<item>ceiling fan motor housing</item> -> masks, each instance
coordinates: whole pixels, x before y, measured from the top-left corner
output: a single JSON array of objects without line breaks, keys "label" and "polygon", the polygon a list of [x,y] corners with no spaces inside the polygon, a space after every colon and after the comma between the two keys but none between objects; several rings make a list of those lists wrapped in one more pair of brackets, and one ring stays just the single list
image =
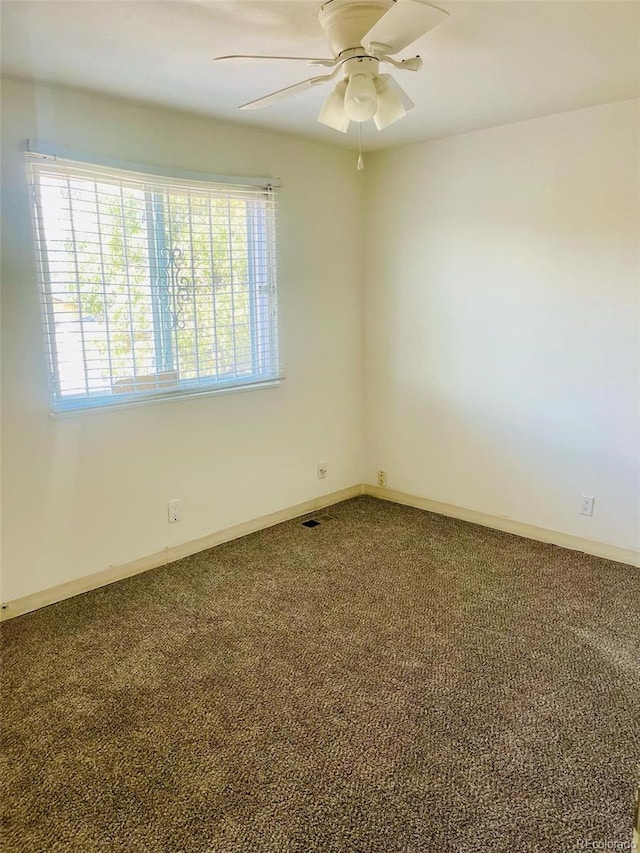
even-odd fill
[{"label": "ceiling fan motor housing", "polygon": [[355,56],[355,57],[347,59],[342,63],[342,68],[345,78],[349,78],[354,75],[361,74],[371,77],[375,77],[379,72],[379,59],[371,57]]},{"label": "ceiling fan motor housing", "polygon": [[334,55],[338,56],[344,52],[361,46],[363,38],[393,4],[394,0],[330,0],[322,6],[319,15],[319,21],[326,34]]}]

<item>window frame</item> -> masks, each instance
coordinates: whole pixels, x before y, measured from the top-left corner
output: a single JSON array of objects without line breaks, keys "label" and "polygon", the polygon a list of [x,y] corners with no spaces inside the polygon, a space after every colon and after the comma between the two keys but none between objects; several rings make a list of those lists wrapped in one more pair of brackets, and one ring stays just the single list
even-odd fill
[{"label": "window frame", "polygon": [[[181,186],[185,189],[196,189],[198,185],[210,192],[217,186],[235,187],[245,192],[255,188],[256,197],[247,196],[247,205],[257,202],[259,193],[264,193],[269,202],[263,209],[263,240],[256,240],[254,220],[247,224],[247,252],[252,260],[248,263],[247,276],[250,313],[252,364],[256,364],[257,336],[267,336],[260,352],[268,352],[268,361],[263,369],[248,376],[225,379],[205,377],[190,379],[176,377],[174,383],[163,388],[156,385],[152,389],[114,392],[113,376],[110,393],[91,393],[87,385],[85,392],[77,394],[63,394],[60,385],[60,371],[56,340],[54,304],[39,182],[29,167],[29,175],[32,215],[48,361],[47,367],[53,416],[72,415],[203,396],[279,386],[282,379],[278,321],[276,189],[282,185],[280,179],[201,173],[146,165],[57,148],[28,139],[24,146],[27,164],[43,160],[68,161],[71,166],[95,170],[94,182],[101,169],[133,174],[132,178],[144,184],[145,206],[149,204],[153,186],[167,185],[167,197],[171,187]],[[166,343],[157,345],[157,337],[163,335],[162,321],[155,315],[158,310],[162,311],[160,300],[150,294],[154,318],[152,328],[156,342],[154,353],[162,352],[165,367],[171,363],[171,350]],[[151,243],[158,238],[155,216],[146,220],[145,245],[149,254],[149,274],[159,258]],[[258,299],[256,280],[256,252],[263,254],[259,262],[270,271],[267,298]],[[258,309],[264,314],[260,323],[253,322]],[[133,373],[130,379],[134,385],[144,378]],[[85,354],[82,365],[86,374],[87,359]],[[159,378],[162,373],[158,366],[155,376]]]}]

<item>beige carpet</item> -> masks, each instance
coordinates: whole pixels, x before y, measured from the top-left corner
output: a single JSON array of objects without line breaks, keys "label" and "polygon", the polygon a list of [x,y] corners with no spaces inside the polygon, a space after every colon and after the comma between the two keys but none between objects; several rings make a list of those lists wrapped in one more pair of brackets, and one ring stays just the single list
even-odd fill
[{"label": "beige carpet", "polygon": [[306,853],[310,851],[374,853],[519,853],[575,850],[580,839],[629,841],[640,756],[640,570],[365,497],[331,507],[333,518],[310,530],[293,521],[9,622],[3,626],[3,851],[144,851],[150,853]]}]

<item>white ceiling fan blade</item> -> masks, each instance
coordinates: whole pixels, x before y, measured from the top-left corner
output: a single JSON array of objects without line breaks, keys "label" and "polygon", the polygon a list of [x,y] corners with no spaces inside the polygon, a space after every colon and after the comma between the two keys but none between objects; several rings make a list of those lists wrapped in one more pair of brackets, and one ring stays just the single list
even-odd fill
[{"label": "white ceiling fan blade", "polygon": [[212,60],[214,62],[226,60],[235,60],[240,61],[244,60],[293,61],[303,61],[313,65],[329,67],[333,67],[339,62],[339,58],[332,59],[289,56],[244,55],[226,55],[217,57]]},{"label": "white ceiling fan blade", "polygon": [[346,133],[350,125],[350,121],[345,112],[344,105],[344,100],[348,82],[347,80],[341,80],[335,87],[325,102],[318,116],[318,122],[341,132]]},{"label": "white ceiling fan blade", "polygon": [[378,95],[378,108],[373,120],[378,131],[382,130],[405,116],[407,112],[415,106],[404,90],[391,75],[381,75],[375,79],[376,88]]},{"label": "white ceiling fan blade", "polygon": [[333,74],[313,77],[277,91],[270,94],[244,104],[239,107],[241,109],[259,109],[286,98],[298,92],[314,87],[332,79],[335,73],[331,73]]},{"label": "white ceiling fan blade", "polygon": [[398,0],[379,20],[363,38],[362,44],[368,51],[372,43],[385,48],[384,52],[388,54],[395,54],[407,47],[423,35],[443,21],[449,13],[437,7],[429,5],[418,0]]}]

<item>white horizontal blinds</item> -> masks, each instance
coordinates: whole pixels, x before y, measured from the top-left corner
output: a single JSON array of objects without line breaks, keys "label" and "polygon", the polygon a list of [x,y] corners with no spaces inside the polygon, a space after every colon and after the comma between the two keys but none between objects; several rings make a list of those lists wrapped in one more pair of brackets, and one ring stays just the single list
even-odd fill
[{"label": "white horizontal blinds", "polygon": [[213,387],[272,381],[279,376],[275,279],[275,197],[273,188],[177,180],[28,154],[32,184],[37,238],[41,265],[55,407],[59,409],[123,402],[131,398],[203,391]]}]

